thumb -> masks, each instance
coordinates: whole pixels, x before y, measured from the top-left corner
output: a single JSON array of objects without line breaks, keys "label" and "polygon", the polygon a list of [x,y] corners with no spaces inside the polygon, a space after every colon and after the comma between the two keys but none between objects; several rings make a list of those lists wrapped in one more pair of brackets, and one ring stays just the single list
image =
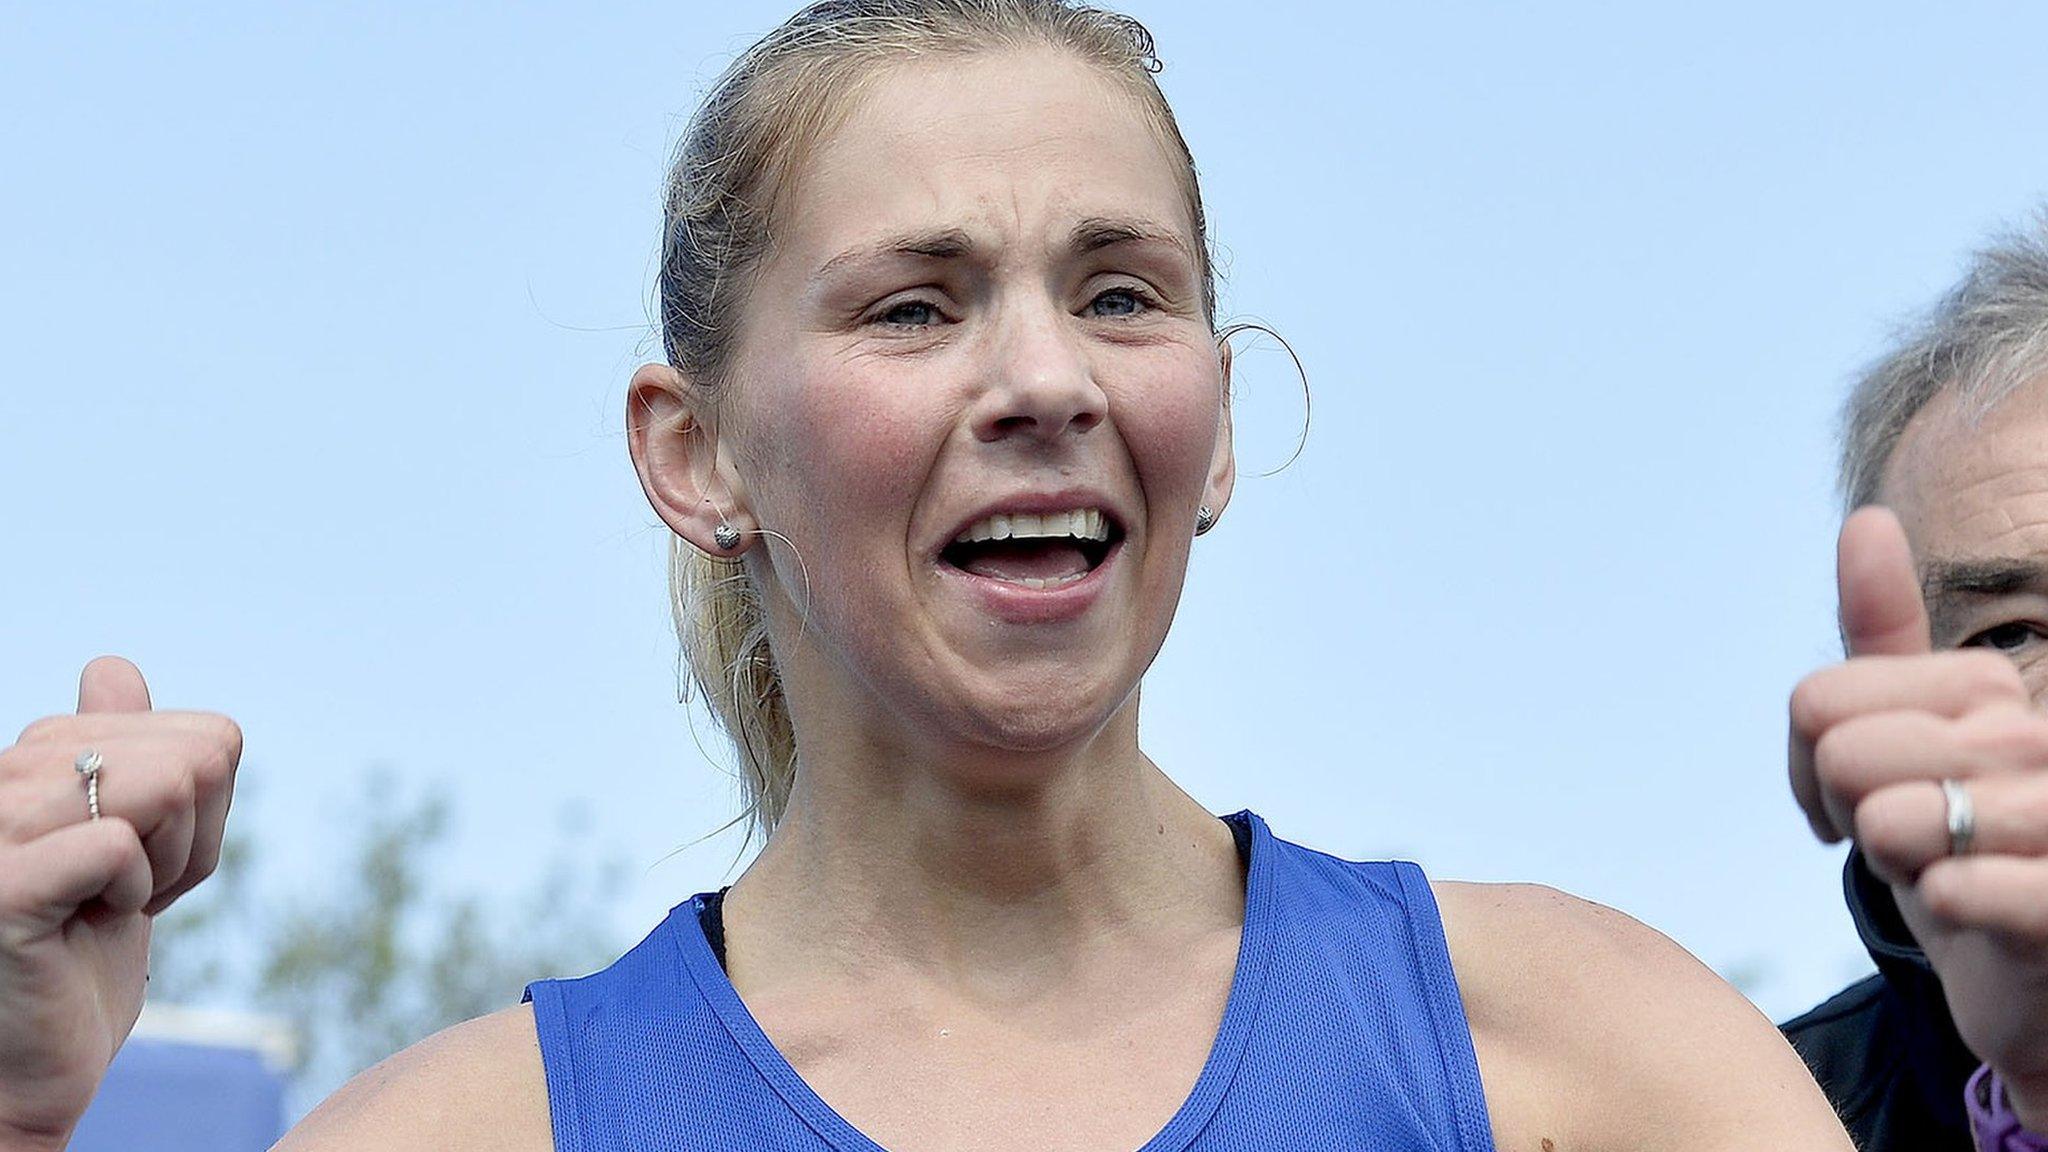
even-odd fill
[{"label": "thumb", "polygon": [[79,714],[95,713],[146,712],[151,709],[151,701],[145,679],[134,664],[119,656],[102,656],[90,662],[81,673],[77,710]]},{"label": "thumb", "polygon": [[1928,620],[1908,542],[1897,517],[1888,509],[1873,505],[1858,509],[1845,521],[1838,540],[1838,582],[1840,625],[1849,656],[1925,654],[1931,650]]}]

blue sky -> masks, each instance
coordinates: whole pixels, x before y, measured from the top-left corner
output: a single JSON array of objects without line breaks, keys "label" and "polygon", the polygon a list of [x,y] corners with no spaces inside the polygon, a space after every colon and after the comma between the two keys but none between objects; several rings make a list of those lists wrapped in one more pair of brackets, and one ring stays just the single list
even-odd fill
[{"label": "blue sky", "polygon": [[[1767,1012],[1788,1015],[1866,966],[1838,899],[1838,852],[1812,843],[1783,785],[1783,697],[1801,673],[1832,658],[1832,417],[1849,375],[1953,276],[1971,245],[2048,194],[2048,130],[2037,81],[2048,10],[2030,4],[1610,6],[1219,4],[1133,3],[1160,39],[1165,83],[1200,163],[1226,279],[1223,312],[1274,324],[1307,362],[1316,406],[1306,454],[1279,476],[1244,481],[1223,525],[1200,544],[1176,629],[1144,689],[1147,749],[1214,809],[1257,808],[1286,836],[1347,855],[1409,855],[1445,877],[1542,880],[1628,910],[1751,984]],[[166,705],[228,710],[247,728],[246,792],[234,820],[263,829],[278,887],[325,883],[346,838],[332,823],[379,764],[449,789],[459,812],[447,882],[507,894],[531,880],[565,818],[579,821],[631,865],[614,914],[623,941],[674,902],[731,875],[733,791],[677,705],[659,528],[633,483],[619,429],[625,377],[652,350],[647,303],[665,154],[704,83],[787,7],[750,1],[713,5],[417,6],[0,6],[0,654],[0,725],[68,707],[78,665],[103,650],[136,658]],[[1285,357],[1241,357],[1240,460],[1253,473],[1284,459],[1302,413]]]}]

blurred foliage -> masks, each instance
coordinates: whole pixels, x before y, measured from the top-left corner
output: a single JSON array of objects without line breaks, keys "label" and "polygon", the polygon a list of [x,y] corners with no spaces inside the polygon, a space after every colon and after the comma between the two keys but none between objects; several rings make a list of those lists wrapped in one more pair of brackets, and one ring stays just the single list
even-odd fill
[{"label": "blurred foliage", "polygon": [[275,1015],[291,1023],[299,1042],[294,1095],[310,1104],[363,1068],[441,1028],[516,1004],[526,983],[543,977],[580,974],[603,967],[622,950],[604,919],[621,870],[617,861],[590,863],[578,843],[560,843],[536,882],[519,889],[451,890],[436,867],[449,830],[449,799],[439,791],[408,798],[382,773],[370,777],[356,816],[338,825],[351,830],[347,864],[322,891],[259,892],[263,863],[279,846],[231,832],[215,875],[158,919],[152,949],[150,999],[173,1003],[223,1006]]},{"label": "blurred foliage", "polygon": [[1746,997],[1754,1001],[1776,981],[1778,974],[1776,965],[1768,956],[1750,955],[1718,967],[1717,972],[1721,977]]}]

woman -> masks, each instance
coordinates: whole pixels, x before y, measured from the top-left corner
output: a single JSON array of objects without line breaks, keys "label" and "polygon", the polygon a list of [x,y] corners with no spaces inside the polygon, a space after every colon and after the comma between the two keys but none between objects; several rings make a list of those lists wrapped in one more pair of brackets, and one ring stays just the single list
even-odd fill
[{"label": "woman", "polygon": [[[1153,79],[1150,39],[1130,21],[1052,0],[847,0],[810,7],[735,63],[693,122],[670,181],[661,283],[667,363],[640,368],[629,390],[629,444],[649,502],[677,535],[678,620],[693,671],[742,753],[766,847],[728,893],[696,898],[604,974],[531,988],[531,1002],[435,1036],[357,1078],[286,1137],[283,1148],[1050,1149],[1848,1147],[1822,1096],[1769,1024],[1682,951],[1625,917],[1540,889],[1426,883],[1412,866],[1345,864],[1284,842],[1248,813],[1220,822],[1179,791],[1138,747],[1138,684],[1167,634],[1194,540],[1226,509],[1234,479],[1223,347],[1193,163]],[[69,880],[39,888],[43,931],[9,953],[0,992],[62,1024],[0,1036],[4,1066],[34,1069],[0,1121],[60,1141],[139,999],[137,923],[212,865],[236,737],[219,718],[149,718],[132,668],[90,668],[80,716],[44,722],[9,761],[58,783],[38,834],[73,840],[35,856]],[[164,764],[160,796],[82,824],[56,769],[97,752],[109,766]]]}]

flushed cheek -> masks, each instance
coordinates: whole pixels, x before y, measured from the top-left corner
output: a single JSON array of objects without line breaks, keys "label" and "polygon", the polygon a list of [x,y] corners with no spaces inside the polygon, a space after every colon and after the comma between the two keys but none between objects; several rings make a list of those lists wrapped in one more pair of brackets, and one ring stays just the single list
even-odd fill
[{"label": "flushed cheek", "polygon": [[929,469],[935,436],[928,419],[886,403],[891,391],[887,382],[822,381],[811,372],[805,385],[780,389],[762,427],[771,449],[759,455],[757,509],[766,527],[786,535],[803,559],[802,571],[790,575],[801,583],[807,576],[814,609],[826,607],[825,601],[873,594],[861,591],[878,578],[900,577],[906,566],[909,518]]},{"label": "flushed cheek", "polygon": [[[1188,373],[1183,367],[1177,377],[1154,377],[1145,385],[1121,390],[1112,396],[1111,416],[1132,452],[1148,501],[1172,500],[1192,506],[1200,497],[1210,469],[1221,419],[1220,381]],[[1151,511],[1156,518],[1170,510],[1155,507]]]}]

